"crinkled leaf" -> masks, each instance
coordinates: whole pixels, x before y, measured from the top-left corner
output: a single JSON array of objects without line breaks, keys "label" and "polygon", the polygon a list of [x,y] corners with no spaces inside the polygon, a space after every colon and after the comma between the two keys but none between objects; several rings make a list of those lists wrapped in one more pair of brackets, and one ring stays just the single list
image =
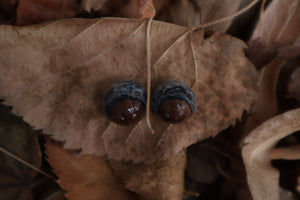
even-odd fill
[{"label": "crinkled leaf", "polygon": [[243,111],[249,109],[256,95],[257,74],[254,67],[245,56],[243,50],[245,44],[241,41],[228,35],[224,35],[216,32],[207,32],[201,29],[195,30],[162,22],[154,21],[151,26],[152,91],[165,80],[171,79],[184,82],[194,90],[198,102],[197,110],[189,120],[175,125],[171,125],[164,122],[152,113],[150,117],[155,134],[150,133],[144,118],[135,126],[123,127],[110,122],[103,112],[102,107],[102,101],[105,91],[116,81],[127,79],[135,79],[146,87],[146,47],[145,34],[147,21],[111,18],[104,18],[100,20],[85,20],[81,19],[63,20],[51,23],[25,27],[1,26],[0,31],[0,85],[1,97],[5,99],[5,104],[14,105],[13,112],[23,116],[25,120],[39,129],[43,129],[45,133],[51,134],[54,139],[65,142],[64,147],[70,149],[82,149],[83,154],[106,155],[111,159],[138,162],[153,162],[157,160],[167,159],[171,154],[199,140],[215,135],[221,130],[235,123],[236,119],[241,117]]}]

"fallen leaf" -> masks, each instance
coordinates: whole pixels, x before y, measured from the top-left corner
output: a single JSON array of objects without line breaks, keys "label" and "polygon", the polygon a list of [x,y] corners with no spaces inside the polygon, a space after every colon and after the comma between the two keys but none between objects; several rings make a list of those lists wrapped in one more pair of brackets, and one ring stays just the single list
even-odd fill
[{"label": "fallen leaf", "polygon": [[[102,16],[119,17],[134,18],[142,18],[144,15],[148,17],[144,17],[145,18],[149,18],[150,16],[154,17],[155,13],[161,10],[168,5],[171,0],[153,0],[152,4],[150,3],[152,0],[128,0],[124,1],[116,0],[108,0],[110,1],[105,0],[105,3],[100,2],[100,4],[98,0],[83,0],[81,6],[86,10],[98,11],[101,15]],[[144,13],[148,11],[148,14]]]},{"label": "fallen leaf", "polygon": [[150,165],[140,164],[135,164],[123,162],[119,162],[114,160],[109,160],[111,166],[114,171],[118,177],[124,184],[124,186],[130,190],[134,191],[144,200],[164,200],[168,199],[177,200],[182,200],[183,193],[184,187],[184,173],[186,162],[185,152],[180,152],[173,155],[165,161],[161,161]]},{"label": "fallen leaf", "polygon": [[149,18],[153,18],[154,17],[156,12],[155,13],[155,8],[153,2],[153,0],[139,0],[139,12],[141,15],[141,19]]},{"label": "fallen leaf", "polygon": [[220,172],[219,172],[218,168],[224,168],[228,161],[223,157],[207,145],[203,144],[196,144],[191,146],[190,146],[187,151],[188,151],[187,156],[187,162],[188,164],[186,170],[186,175],[188,176],[195,181],[209,184],[214,182],[217,178],[221,176]]},{"label": "fallen leaf", "polygon": [[[253,6],[253,7],[239,15],[234,18],[230,26],[227,30],[226,33],[239,38],[243,40],[244,41],[248,41],[251,36],[254,29],[257,24],[257,22],[259,18],[259,13],[261,5],[262,4],[258,3]],[[241,0],[238,10],[240,10],[244,8],[252,2],[254,1],[252,0]]]},{"label": "fallen leaf", "polygon": [[59,177],[58,182],[62,188],[66,190],[65,196],[70,200],[98,200],[107,199],[130,200],[138,199],[130,192],[125,190],[116,178],[110,168],[105,157],[99,157],[87,155],[81,156],[77,156],[78,152],[63,149],[62,145],[55,141],[48,138],[46,138],[45,149],[46,147],[47,160],[53,168],[53,172]]},{"label": "fallen leaf", "polygon": [[197,99],[197,109],[193,116],[185,122],[173,125],[165,123],[152,112],[150,117],[155,133],[151,133],[144,118],[135,126],[124,127],[110,122],[102,110],[102,101],[105,91],[116,81],[127,79],[134,79],[145,86],[147,81],[146,54],[146,47],[145,34],[147,21],[111,18],[104,18],[100,20],[71,19],[25,27],[2,26],[0,30],[0,67],[1,71],[0,84],[1,95],[7,105],[14,105],[12,112],[24,116],[24,120],[47,133],[51,133],[54,140],[65,141],[64,147],[68,149],[82,149],[82,154],[91,154],[101,156],[106,154],[110,159],[149,163],[166,159],[171,155],[200,140],[215,135],[232,124],[241,117],[243,110],[249,110],[256,95],[257,74],[255,68],[248,60],[243,53],[244,43],[236,38],[216,32],[207,32],[201,29],[195,30],[153,20],[151,27],[151,33],[152,91],[165,81],[171,79],[184,82],[193,89]]},{"label": "fallen leaf", "polygon": [[297,85],[299,81],[297,80],[300,78],[296,78],[300,75],[297,75],[300,61],[300,56],[297,57],[292,59],[287,60],[281,69],[280,72],[278,79],[277,91],[278,109],[278,113],[282,113],[288,110],[294,109],[300,107],[299,88]]},{"label": "fallen leaf", "polygon": [[298,108],[275,117],[265,122],[261,125],[255,129],[245,138],[242,153],[247,173],[247,177],[249,186],[254,200],[262,200],[266,199],[279,200],[279,172],[271,166],[269,155],[272,148],[276,145],[279,140],[300,129],[300,109]]},{"label": "fallen leaf", "polygon": [[32,24],[51,20],[55,20],[65,18],[69,18],[74,17],[77,12],[79,11],[79,7],[76,0],[53,0],[49,1],[39,0],[19,0],[17,11],[17,15],[16,24],[19,25],[28,25]]},{"label": "fallen leaf", "polygon": [[[276,93],[279,73],[283,65],[287,61],[283,58],[273,56],[280,50],[274,50],[273,47],[280,47],[287,45],[294,44],[299,36],[300,28],[298,25],[300,13],[296,11],[300,9],[300,4],[298,1],[290,0],[286,1],[274,0],[267,8],[262,17],[260,24],[258,24],[254,32],[250,43],[255,44],[250,47],[258,48],[255,41],[263,41],[263,44],[257,45],[261,47],[259,51],[256,51],[255,56],[250,56],[251,60],[262,61],[257,63],[264,64],[269,63],[261,69],[260,74],[259,91],[251,112],[251,114],[248,119],[244,121],[245,125],[241,135],[245,136],[252,130],[259,125],[277,114],[278,110],[277,94]],[[255,49],[251,51],[255,53]]]},{"label": "fallen leaf", "polygon": [[278,56],[278,50],[277,46],[268,44],[265,43],[262,39],[258,38],[257,39],[251,40],[247,43],[248,45],[248,49],[246,49],[246,52],[247,56],[256,67],[259,70],[266,66],[268,64]]},{"label": "fallen leaf", "polygon": [[296,57],[300,55],[300,43],[300,39],[298,39],[299,42],[297,42],[291,45],[287,45],[283,46],[280,48],[279,49],[279,55],[278,55],[279,57],[287,59],[291,59]]},{"label": "fallen leaf", "polygon": [[299,1],[291,0],[282,1],[278,0],[274,0],[268,7],[264,13],[262,19],[260,23],[253,33],[252,38],[253,39],[259,38],[268,44],[273,44],[282,45],[293,44],[297,39],[299,37],[300,27],[298,26],[299,22],[299,12],[298,12],[300,5]]},{"label": "fallen leaf", "polygon": [[294,98],[298,100],[300,103],[300,67],[299,67],[295,69],[291,75],[290,79],[288,83],[288,96],[292,98]]},{"label": "fallen leaf", "polygon": [[[15,156],[38,168],[40,167],[41,163],[41,157],[38,140],[37,139],[37,133],[27,124],[23,122],[21,118],[15,116],[10,113],[7,107],[0,105],[0,147],[11,153]],[[7,200],[33,200],[32,192],[31,188],[34,183],[34,179],[37,174],[37,172],[32,169],[24,164],[6,154],[1,151],[0,154],[0,199]]]},{"label": "fallen leaf", "polygon": [[89,12],[91,12],[93,10],[100,10],[107,1],[107,0],[82,0],[81,3],[81,7],[85,10]]},{"label": "fallen leaf", "polygon": [[[181,25],[188,26],[193,26],[210,22],[221,18],[226,17],[236,12],[240,4],[240,0],[209,0],[194,0],[188,1],[176,0],[172,0],[169,5],[165,7],[165,9],[161,11],[161,13],[157,15],[157,19],[170,22]],[[232,20],[228,20],[228,21],[209,27],[209,29],[216,31],[225,32],[230,25]]]}]

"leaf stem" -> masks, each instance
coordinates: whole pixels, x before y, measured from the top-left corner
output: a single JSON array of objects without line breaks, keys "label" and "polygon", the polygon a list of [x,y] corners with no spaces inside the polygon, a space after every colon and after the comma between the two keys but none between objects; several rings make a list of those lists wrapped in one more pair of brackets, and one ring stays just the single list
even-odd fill
[{"label": "leaf stem", "polygon": [[147,58],[147,94],[146,111],[146,119],[147,125],[152,134],[154,133],[154,131],[151,125],[150,118],[150,104],[151,82],[151,57],[150,50],[151,52],[150,43],[150,34],[152,19],[154,18],[149,18],[146,29],[146,40]]}]

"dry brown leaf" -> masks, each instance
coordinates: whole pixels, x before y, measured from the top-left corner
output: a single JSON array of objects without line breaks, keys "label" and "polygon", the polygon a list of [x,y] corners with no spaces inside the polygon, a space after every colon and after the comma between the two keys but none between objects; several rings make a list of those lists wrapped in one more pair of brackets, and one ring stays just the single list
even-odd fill
[{"label": "dry brown leaf", "polygon": [[83,8],[92,10],[100,12],[102,16],[124,17],[131,18],[142,18],[144,14],[142,13],[149,11],[151,11],[147,14],[148,16],[144,18],[147,18],[155,15],[155,10],[159,11],[168,5],[171,0],[153,0],[153,4],[152,2],[151,4],[152,0],[128,0],[124,1],[116,0],[108,0],[110,1],[105,0],[105,3],[99,3],[98,5],[99,0],[84,0],[82,4]]},{"label": "dry brown leaf", "polygon": [[17,15],[16,24],[19,25],[28,25],[32,24],[46,21],[51,20],[55,20],[65,18],[69,18],[74,17],[77,12],[79,11],[79,7],[76,0],[53,0],[49,1],[39,0],[19,0],[17,11]]},{"label": "dry brown leaf", "polygon": [[70,149],[82,149],[82,154],[107,155],[110,159],[149,163],[159,160],[167,159],[170,155],[199,140],[215,135],[221,130],[235,123],[236,119],[241,117],[243,110],[249,110],[256,94],[257,74],[254,67],[245,56],[243,52],[245,45],[242,41],[227,35],[200,30],[195,30],[166,23],[154,21],[151,26],[151,57],[153,73],[152,90],[156,89],[161,82],[172,79],[184,82],[194,90],[198,103],[197,110],[189,120],[175,125],[168,124],[159,119],[155,114],[151,113],[151,122],[156,134],[150,133],[145,119],[141,120],[136,126],[123,127],[110,122],[102,111],[102,101],[104,92],[116,81],[127,79],[134,79],[146,86],[146,50],[145,31],[147,21],[110,18],[98,20],[88,20],[78,19],[57,21],[53,23],[43,24],[27,27],[2,26],[0,30],[0,66],[1,72],[0,83],[1,97],[5,99],[6,104],[14,105],[13,112],[23,116],[25,120],[39,129],[43,129],[45,133],[51,133],[53,138],[60,141],[66,141],[64,147]]},{"label": "dry brown leaf", "polygon": [[[275,46],[282,46],[292,44],[296,41],[300,34],[300,26],[298,26],[300,13],[296,11],[300,10],[300,2],[298,1],[290,0],[286,1],[274,0],[269,6],[264,13],[261,20],[262,25],[258,24],[252,37],[252,42],[259,38],[264,43],[263,47],[268,45],[271,49]],[[266,48],[260,48],[260,51],[256,51],[257,59],[253,60],[261,60],[262,54],[266,54],[265,58],[270,56],[271,59],[267,59],[264,61],[271,62],[261,70],[258,95],[250,115],[245,124],[246,124],[243,130],[243,134],[246,135],[257,126],[268,119],[276,115],[278,108],[276,96],[276,92],[278,76],[281,69],[286,60],[282,58],[278,58],[272,59],[273,55],[268,55],[268,53],[277,54],[276,52],[266,51]]]},{"label": "dry brown leaf", "polygon": [[89,12],[91,12],[93,10],[100,10],[107,1],[107,0],[82,0],[81,3],[81,7],[85,10]]},{"label": "dry brown leaf", "polygon": [[[1,147],[0,156],[0,200],[33,200],[32,186],[36,184],[34,179],[38,173],[30,167],[39,169],[41,165],[41,154],[37,136],[37,132],[33,131],[29,125],[23,122],[21,118],[12,115],[7,107],[0,105],[0,149]],[[9,152],[3,152],[3,150],[7,151]]]},{"label": "dry brown leaf", "polygon": [[110,160],[110,163],[114,171],[124,184],[126,188],[136,192],[140,196],[142,200],[182,200],[184,188],[184,172],[186,164],[186,158],[184,152],[180,152],[173,155],[168,159],[164,161],[157,162],[153,164],[149,165],[141,164],[136,164],[121,162]]},{"label": "dry brown leaf", "polygon": [[141,15],[141,19],[149,18],[153,18],[154,17],[156,12],[155,9],[153,2],[153,0],[139,0],[139,12]]},{"label": "dry brown leaf", "polygon": [[[197,0],[186,1],[178,0],[173,0],[167,7],[158,14],[157,19],[174,23],[186,26],[193,26],[210,22],[221,18],[226,17],[236,12],[240,4],[240,0]],[[230,25],[232,20],[228,20],[228,21],[209,27],[209,29],[216,31],[225,32]]]},{"label": "dry brown leaf", "polygon": [[78,156],[76,151],[71,151],[63,149],[62,145],[46,137],[45,149],[46,147],[47,160],[53,168],[53,171],[59,178],[57,182],[66,190],[65,196],[70,200],[102,200],[107,199],[130,200],[137,199],[131,192],[125,190],[114,175],[105,157],[99,157],[87,155],[83,156]]},{"label": "dry brown leaf", "polygon": [[288,93],[289,97],[291,97],[297,99],[299,102],[300,100],[300,66],[298,66],[298,68],[294,70],[294,72],[292,74],[288,83]]},{"label": "dry brown leaf", "polygon": [[262,19],[260,23],[253,33],[252,38],[253,39],[259,38],[268,44],[272,44],[283,45],[292,44],[296,41],[299,36],[300,31],[299,20],[299,16],[300,2],[297,0],[288,0],[284,1],[278,0],[274,0],[269,6],[264,13]]},{"label": "dry brown leaf", "polygon": [[264,200],[266,199],[279,200],[279,172],[271,166],[269,155],[272,148],[276,145],[279,140],[300,129],[300,108],[285,113],[281,115],[275,117],[267,121],[255,129],[245,138],[244,142],[245,146],[244,146],[242,151],[244,162],[246,167],[248,183],[254,200]]}]

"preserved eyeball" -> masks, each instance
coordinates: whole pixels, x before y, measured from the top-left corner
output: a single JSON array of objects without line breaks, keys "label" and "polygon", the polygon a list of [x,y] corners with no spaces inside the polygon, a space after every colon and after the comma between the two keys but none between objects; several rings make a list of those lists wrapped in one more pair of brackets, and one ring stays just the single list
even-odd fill
[{"label": "preserved eyeball", "polygon": [[161,118],[165,121],[169,123],[178,123],[187,119],[191,117],[191,115],[195,112],[197,104],[195,95],[193,91],[185,84],[181,82],[173,80],[168,80],[159,86],[153,95],[152,102],[152,110],[156,113],[158,113]]},{"label": "preserved eyeball", "polygon": [[143,86],[137,82],[133,80],[123,80],[112,85],[105,95],[103,103],[104,109],[106,114],[110,120],[120,125],[126,126],[134,124],[141,120],[145,114],[146,96],[146,92]]}]

